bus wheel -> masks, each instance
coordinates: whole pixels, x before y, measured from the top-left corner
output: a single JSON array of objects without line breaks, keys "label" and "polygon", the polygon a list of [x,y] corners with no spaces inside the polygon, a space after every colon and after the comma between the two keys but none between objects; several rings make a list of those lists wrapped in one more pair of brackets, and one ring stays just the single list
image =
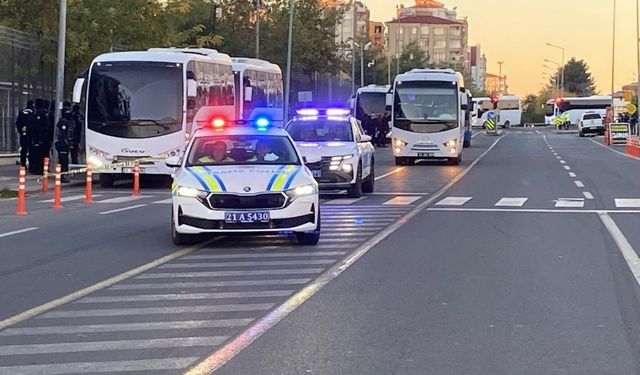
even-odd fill
[{"label": "bus wheel", "polygon": [[448,158],[448,163],[451,165],[460,165],[462,161],[462,153],[461,153],[457,156],[459,157],[452,158]]},{"label": "bus wheel", "polygon": [[510,128],[510,122],[508,121],[506,121],[504,125],[505,128]]},{"label": "bus wheel", "polygon": [[111,174],[100,174],[100,186],[103,188],[112,188],[114,185],[114,176]]}]

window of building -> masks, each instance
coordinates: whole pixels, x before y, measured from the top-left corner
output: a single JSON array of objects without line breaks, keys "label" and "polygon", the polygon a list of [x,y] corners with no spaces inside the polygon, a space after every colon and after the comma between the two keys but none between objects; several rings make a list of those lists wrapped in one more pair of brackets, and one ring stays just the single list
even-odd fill
[{"label": "window of building", "polygon": [[434,60],[437,61],[442,61],[446,59],[446,54],[444,53],[434,53]]},{"label": "window of building", "polygon": [[438,48],[446,48],[446,41],[442,40],[438,41],[435,42],[435,47]]},{"label": "window of building", "polygon": [[404,29],[403,27],[399,27],[398,30],[398,34],[403,35],[404,33]]},{"label": "window of building", "polygon": [[421,47],[425,48],[428,47],[429,43],[429,40],[427,39],[421,39],[419,43]]},{"label": "window of building", "polygon": [[461,40],[451,40],[449,43],[449,47],[453,49],[458,49],[462,48],[461,45]]},{"label": "window of building", "polygon": [[434,34],[437,35],[444,35],[445,33],[445,29],[441,27],[437,27],[439,28],[434,28]]},{"label": "window of building", "polygon": [[450,35],[456,36],[460,36],[461,34],[461,29],[459,28],[451,28],[450,31]]},{"label": "window of building", "polygon": [[428,35],[429,33],[429,26],[425,25],[423,25],[420,27],[420,31],[421,35]]},{"label": "window of building", "polygon": [[411,34],[413,35],[417,35],[418,29],[417,27],[412,27],[411,30]]}]

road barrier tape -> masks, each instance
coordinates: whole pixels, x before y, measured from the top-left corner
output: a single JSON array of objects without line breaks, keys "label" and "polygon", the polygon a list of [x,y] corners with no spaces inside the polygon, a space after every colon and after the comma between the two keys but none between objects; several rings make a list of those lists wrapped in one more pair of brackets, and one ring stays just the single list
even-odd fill
[{"label": "road barrier tape", "polygon": [[[149,162],[163,161],[167,159],[157,158],[153,158],[145,158],[127,161],[112,163],[93,167],[92,170],[93,173],[104,171],[108,171],[114,168],[118,168],[133,167],[142,163]],[[67,175],[82,174],[86,173],[88,169],[87,167],[83,167],[67,171],[62,173],[61,175]],[[42,176],[53,180],[54,176],[50,175],[48,176]]]}]

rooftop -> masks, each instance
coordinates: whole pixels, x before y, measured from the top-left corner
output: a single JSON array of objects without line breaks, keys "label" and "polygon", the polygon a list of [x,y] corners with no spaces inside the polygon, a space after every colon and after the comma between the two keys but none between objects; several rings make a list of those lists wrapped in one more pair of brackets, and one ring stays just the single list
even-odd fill
[{"label": "rooftop", "polygon": [[444,24],[448,25],[455,24],[459,24],[461,23],[453,20],[451,20],[437,17],[433,16],[408,16],[410,17],[405,17],[386,22],[388,24]]}]

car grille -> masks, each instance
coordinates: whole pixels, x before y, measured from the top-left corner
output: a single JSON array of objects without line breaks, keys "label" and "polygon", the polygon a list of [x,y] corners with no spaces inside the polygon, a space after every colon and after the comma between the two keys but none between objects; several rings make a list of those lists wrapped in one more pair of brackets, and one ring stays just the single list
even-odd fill
[{"label": "car grille", "polygon": [[273,209],[285,207],[286,202],[286,196],[282,193],[266,193],[268,194],[248,195],[220,194],[211,194],[207,199],[209,207],[213,209]]},{"label": "car grille", "polygon": [[412,151],[423,152],[438,152],[439,150],[438,146],[437,145],[429,144],[416,144],[410,148]]},{"label": "car grille", "polygon": [[315,213],[309,214],[297,217],[282,219],[273,219],[268,222],[262,223],[227,223],[223,220],[209,220],[179,215],[179,225],[187,225],[201,229],[210,230],[243,230],[276,229],[280,229],[293,228],[308,223],[313,223],[315,219]]}]

